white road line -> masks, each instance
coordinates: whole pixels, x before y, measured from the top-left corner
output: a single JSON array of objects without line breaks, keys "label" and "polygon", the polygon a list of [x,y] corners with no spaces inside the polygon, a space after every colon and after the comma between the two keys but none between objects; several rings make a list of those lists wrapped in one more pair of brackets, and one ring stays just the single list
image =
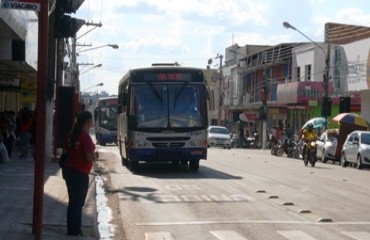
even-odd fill
[{"label": "white road line", "polygon": [[171,233],[167,232],[147,232],[149,233],[145,233],[145,240],[175,240],[172,237]]},{"label": "white road line", "polygon": [[237,233],[233,231],[211,231],[209,232],[217,238],[217,239],[222,240],[248,240]]},{"label": "white road line", "polygon": [[211,221],[205,221],[171,222],[140,222],[134,223],[134,225],[139,226],[162,226],[185,225],[201,225],[222,224],[282,224],[305,225],[370,225],[370,222],[333,222],[325,223],[314,221],[290,221],[268,220],[232,220],[216,221],[209,220]]},{"label": "white road line", "polygon": [[279,234],[290,240],[317,240],[304,232],[300,231],[277,231]]},{"label": "white road line", "polygon": [[353,231],[349,232],[345,231],[347,232],[341,232],[344,234],[356,240],[369,240],[370,238],[370,234],[369,232]]}]

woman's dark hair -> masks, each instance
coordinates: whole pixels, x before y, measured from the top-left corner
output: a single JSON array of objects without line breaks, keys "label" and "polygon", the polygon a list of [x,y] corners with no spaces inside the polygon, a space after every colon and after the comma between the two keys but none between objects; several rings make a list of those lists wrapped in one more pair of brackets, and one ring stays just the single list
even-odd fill
[{"label": "woman's dark hair", "polygon": [[79,135],[81,133],[82,129],[86,123],[87,121],[92,120],[92,115],[91,113],[87,111],[82,111],[84,112],[79,113],[77,117],[77,119],[73,127],[71,137],[71,147],[74,148]]}]

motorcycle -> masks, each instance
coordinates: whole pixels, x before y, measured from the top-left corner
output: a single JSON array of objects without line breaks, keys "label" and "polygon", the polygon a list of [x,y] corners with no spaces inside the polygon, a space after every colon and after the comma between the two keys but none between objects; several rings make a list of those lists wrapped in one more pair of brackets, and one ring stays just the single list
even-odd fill
[{"label": "motorcycle", "polygon": [[306,143],[306,151],[304,161],[305,166],[307,166],[309,162],[313,168],[314,167],[317,159],[316,158],[317,147],[316,142],[315,140],[311,140]]},{"label": "motorcycle", "polygon": [[249,148],[256,149],[260,149],[261,147],[259,140],[259,134],[258,132],[254,132],[252,137],[248,137],[247,140],[248,144],[246,145],[249,145]]}]

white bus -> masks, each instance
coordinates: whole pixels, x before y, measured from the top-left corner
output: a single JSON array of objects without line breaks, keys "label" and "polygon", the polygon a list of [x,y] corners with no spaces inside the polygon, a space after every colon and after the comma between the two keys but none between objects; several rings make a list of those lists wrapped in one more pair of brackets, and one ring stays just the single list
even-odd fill
[{"label": "white bus", "polygon": [[96,108],[94,110],[95,130],[95,134],[97,142],[102,146],[104,146],[108,143],[112,143],[117,144],[117,113],[118,97],[116,96],[114,97],[107,97],[99,98],[96,104]]},{"label": "white bus", "polygon": [[119,86],[118,117],[118,144],[123,165],[127,165],[132,172],[136,171],[140,161],[149,162],[167,161],[176,164],[189,165],[191,171],[199,171],[199,161],[207,158],[207,135],[208,119],[207,98],[208,94],[205,80],[202,69],[165,65],[167,66],[155,66],[130,70],[120,81]]}]

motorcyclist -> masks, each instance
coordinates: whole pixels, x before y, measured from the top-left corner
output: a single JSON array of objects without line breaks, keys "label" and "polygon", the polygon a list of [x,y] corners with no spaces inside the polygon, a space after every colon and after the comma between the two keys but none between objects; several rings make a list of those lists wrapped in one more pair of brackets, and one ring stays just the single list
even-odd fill
[{"label": "motorcyclist", "polygon": [[309,123],[307,126],[307,128],[303,130],[302,136],[302,140],[307,144],[304,144],[303,148],[302,157],[303,161],[305,159],[305,155],[307,146],[306,146],[309,141],[316,141],[318,138],[318,136],[315,129],[314,128],[312,123]]}]

